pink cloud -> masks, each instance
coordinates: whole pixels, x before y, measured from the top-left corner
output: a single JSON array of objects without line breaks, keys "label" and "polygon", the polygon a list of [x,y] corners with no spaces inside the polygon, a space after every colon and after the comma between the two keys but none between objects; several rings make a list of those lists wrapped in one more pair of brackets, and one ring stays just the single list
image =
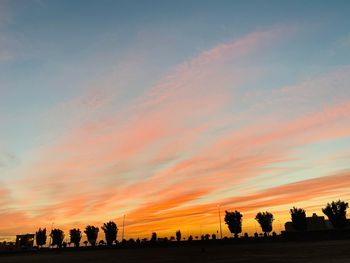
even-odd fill
[{"label": "pink cloud", "polygon": [[[337,98],[326,105],[318,103],[311,109],[300,110],[296,107],[291,114],[289,108],[317,95],[317,86],[321,79],[330,83],[337,78],[342,88],[350,82],[346,76],[349,72],[345,71],[316,78],[292,87],[284,88],[280,91],[273,90],[247,94],[242,86],[251,81],[250,77],[254,70],[241,75],[239,64],[231,63],[251,56],[280,41],[287,34],[281,28],[268,31],[253,33],[241,39],[217,46],[178,66],[145,93],[117,111],[104,111],[105,106],[109,109],[111,103],[118,103],[119,97],[97,99],[99,94],[83,96],[68,103],[72,108],[86,98],[89,110],[97,111],[98,118],[83,123],[67,130],[62,138],[42,149],[36,155],[37,159],[19,171],[20,179],[16,181],[16,207],[26,222],[34,221],[36,225],[50,223],[53,219],[68,228],[75,223],[80,225],[92,222],[100,223],[101,217],[114,218],[123,213],[128,213],[129,233],[144,234],[151,229],[176,229],[180,222],[187,224],[213,224],[216,219],[216,204],[220,203],[228,208],[235,207],[250,213],[256,209],[284,205],[331,194],[327,187],[340,190],[347,186],[348,173],[283,185],[263,190],[252,181],[260,181],[263,174],[276,172],[273,166],[294,160],[293,151],[305,145],[348,136],[350,129],[349,114],[350,110],[349,101]],[[286,104],[287,109],[280,106],[281,100],[286,94],[294,98]],[[0,224],[0,229],[9,229],[5,221]],[[242,102],[252,105],[253,109],[240,106]],[[234,106],[231,113],[224,110],[230,104]],[[311,188],[302,194],[298,189]],[[13,212],[7,218],[13,218],[17,213]],[[342,186],[338,183],[340,179],[346,183]],[[258,112],[253,114],[256,104]],[[267,112],[258,111],[268,108]],[[38,204],[35,208],[29,204]]]}]

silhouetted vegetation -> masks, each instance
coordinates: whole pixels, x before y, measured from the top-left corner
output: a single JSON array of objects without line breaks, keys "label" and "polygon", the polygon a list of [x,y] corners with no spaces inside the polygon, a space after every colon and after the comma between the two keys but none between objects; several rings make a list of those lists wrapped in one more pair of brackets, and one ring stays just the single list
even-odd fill
[{"label": "silhouetted vegetation", "polygon": [[57,246],[59,248],[63,247],[62,246],[62,245],[64,238],[64,232],[60,229],[53,229],[50,234],[51,239],[52,237],[52,241],[51,245],[53,246]]},{"label": "silhouetted vegetation", "polygon": [[176,239],[178,242],[181,241],[181,231],[179,230],[177,231],[176,232]]},{"label": "silhouetted vegetation", "polygon": [[74,247],[79,247],[82,236],[80,229],[77,229],[75,228],[70,230],[70,242],[74,244],[76,246]]},{"label": "silhouetted vegetation", "polygon": [[94,246],[96,245],[96,241],[98,236],[99,228],[97,227],[88,225],[85,230],[86,231],[84,231],[87,237],[88,242],[92,245],[90,246]]},{"label": "silhouetted vegetation", "polygon": [[[225,222],[235,238],[224,237],[218,241],[216,234],[204,234],[193,236],[183,237],[180,230],[175,231],[175,236],[158,238],[157,233],[153,231],[150,241],[145,238],[135,241],[132,237],[128,241],[124,239],[118,244],[117,237],[118,229],[116,223],[112,221],[107,222],[103,224],[102,228],[104,232],[106,243],[103,239],[99,241],[99,248],[101,248],[106,244],[111,247],[115,241],[116,245],[124,247],[130,247],[165,246],[169,246],[177,244],[171,241],[181,242],[183,238],[185,244],[196,244],[198,242],[205,244],[209,244],[213,242],[231,243],[250,242],[261,242],[261,239],[273,241],[281,239],[290,240],[316,240],[339,239],[350,238],[350,227],[347,228],[349,220],[346,217],[346,211],[349,206],[347,202],[339,200],[327,204],[322,210],[324,214],[328,216],[329,221],[325,221],[324,217],[320,217],[315,214],[311,217],[306,217],[306,213],[304,209],[294,207],[290,209],[291,221],[286,223],[286,229],[280,236],[274,231],[270,237],[269,233],[272,232],[272,224],[274,220],[273,214],[269,212],[259,212],[254,219],[260,224],[261,228],[264,233],[255,233],[250,237],[246,232],[242,238],[237,237],[242,231],[242,221],[243,215],[238,211],[225,211]],[[64,232],[59,229],[53,229],[50,234],[51,240],[50,246],[59,248],[73,245],[78,248],[81,242],[82,234],[79,229],[74,228],[69,231],[71,241],[67,244],[64,240]],[[89,242],[95,248],[99,231],[98,227],[88,225],[84,231],[87,237],[87,241],[83,241],[86,247]],[[45,245],[47,240],[46,229],[39,228],[35,235],[36,243],[39,248]],[[23,245],[16,241],[16,248],[32,247],[34,234],[18,235],[18,240],[24,241],[24,236],[30,236],[30,240],[29,245]],[[344,229],[341,231],[336,231],[333,229]],[[327,223],[331,222],[334,228]]]},{"label": "silhouetted vegetation", "polygon": [[227,211],[225,211],[225,217],[224,219],[226,224],[227,224],[230,231],[237,239],[238,235],[238,234],[242,232],[242,219],[243,215],[238,211],[231,212]]},{"label": "silhouetted vegetation", "polygon": [[156,242],[157,240],[157,233],[155,232],[153,232],[151,238],[150,242],[151,241],[152,242]]},{"label": "silhouetted vegetation", "polygon": [[329,219],[329,220],[336,229],[341,229],[347,227],[346,211],[349,206],[348,203],[340,200],[337,201],[332,201],[332,203],[328,203],[324,209],[322,209],[322,211]]},{"label": "silhouetted vegetation", "polygon": [[117,238],[117,234],[118,230],[116,223],[112,221],[110,221],[106,223],[101,227],[105,234],[105,238],[108,246],[110,246],[115,242]]},{"label": "silhouetted vegetation", "polygon": [[290,209],[291,218],[293,225],[294,229],[298,231],[306,231],[307,229],[307,227],[306,214],[304,209],[293,207],[294,208]]},{"label": "silhouetted vegetation", "polygon": [[46,243],[47,239],[46,228],[43,229],[39,228],[40,229],[36,232],[35,236],[36,240],[36,244],[40,247],[44,246]]},{"label": "silhouetted vegetation", "polygon": [[260,212],[256,215],[255,219],[260,225],[262,229],[263,232],[268,235],[268,233],[272,231],[272,223],[274,220],[273,214],[269,212]]}]

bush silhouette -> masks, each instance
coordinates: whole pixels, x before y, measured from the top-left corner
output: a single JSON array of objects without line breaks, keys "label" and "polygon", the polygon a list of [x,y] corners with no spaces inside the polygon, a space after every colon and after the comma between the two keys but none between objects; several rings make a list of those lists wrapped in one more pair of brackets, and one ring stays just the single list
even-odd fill
[{"label": "bush silhouette", "polygon": [[179,230],[177,231],[176,232],[176,239],[178,242],[181,241],[181,231]]},{"label": "bush silhouette", "polygon": [[86,234],[88,242],[92,245],[90,246],[94,246],[96,245],[96,241],[98,236],[99,228],[97,227],[88,225],[85,230],[84,233]]},{"label": "bush silhouette", "polygon": [[106,223],[101,227],[105,234],[105,238],[108,246],[111,246],[116,239],[117,239],[117,235],[118,229],[116,223],[112,221],[110,221]]},{"label": "bush silhouette", "polygon": [[231,233],[234,234],[235,238],[237,238],[239,233],[243,232],[242,231],[242,219],[243,215],[238,211],[231,212],[227,211],[225,211],[225,217],[224,219]]},{"label": "bush silhouette", "polygon": [[332,201],[332,203],[328,203],[325,208],[322,209],[322,211],[329,219],[329,220],[334,227],[334,228],[338,229],[342,229],[346,227],[347,226],[346,211],[349,206],[348,203],[340,200],[336,201]]},{"label": "bush silhouette", "polygon": [[105,241],[104,240],[100,240],[98,244],[100,245],[98,246],[104,246],[105,245]]},{"label": "bush silhouette", "polygon": [[274,219],[273,215],[271,213],[267,212],[260,212],[256,215],[255,220],[257,220],[261,227],[263,232],[266,234],[267,234],[272,231],[272,223]]},{"label": "bush silhouette", "polygon": [[152,242],[156,242],[157,240],[157,233],[155,232],[153,232],[150,240]]},{"label": "bush silhouette", "polygon": [[39,228],[35,235],[36,239],[36,242],[37,246],[41,247],[45,245],[47,240],[46,228],[43,229]]},{"label": "bush silhouette", "polygon": [[82,236],[80,229],[75,229],[75,228],[70,230],[70,242],[74,244],[76,246],[74,247],[79,247]]},{"label": "bush silhouette", "polygon": [[293,207],[294,208],[290,209],[291,218],[293,226],[297,231],[306,231],[307,229],[307,227],[306,214],[304,209]]},{"label": "bush silhouette", "polygon": [[50,236],[52,239],[52,244],[50,245],[54,246],[58,246],[56,247],[60,248],[62,247],[62,245],[64,238],[64,232],[60,229],[53,229],[50,234]]}]

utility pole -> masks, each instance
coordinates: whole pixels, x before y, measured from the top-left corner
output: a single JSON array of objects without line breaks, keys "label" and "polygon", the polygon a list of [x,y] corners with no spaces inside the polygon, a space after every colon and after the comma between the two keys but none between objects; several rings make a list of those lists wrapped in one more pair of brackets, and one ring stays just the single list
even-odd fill
[{"label": "utility pole", "polygon": [[125,220],[125,214],[123,217],[122,231],[122,242],[124,239],[124,234]]},{"label": "utility pole", "polygon": [[221,216],[220,205],[218,205],[218,210],[219,218],[220,232],[220,236],[222,240],[222,231]]}]

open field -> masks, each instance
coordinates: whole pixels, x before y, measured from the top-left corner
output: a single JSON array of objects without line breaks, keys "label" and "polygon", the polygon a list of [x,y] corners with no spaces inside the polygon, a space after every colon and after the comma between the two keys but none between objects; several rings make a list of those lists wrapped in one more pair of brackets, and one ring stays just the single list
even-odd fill
[{"label": "open field", "polygon": [[34,262],[38,263],[45,262],[55,263],[56,262],[74,263],[83,262],[87,263],[92,262],[102,262],[106,263],[111,262],[175,262],[218,262],[222,263],[227,262],[280,262],[284,263],[289,262],[324,262],[341,263],[350,262],[350,240],[341,241],[305,242],[266,243],[256,244],[227,244],[223,245],[215,244],[206,245],[208,244],[180,247],[154,248],[107,249],[84,250],[78,251],[69,250],[53,251],[46,251],[38,253],[28,252],[24,253],[4,255],[0,256],[0,263],[6,263],[21,262],[25,263]]}]

